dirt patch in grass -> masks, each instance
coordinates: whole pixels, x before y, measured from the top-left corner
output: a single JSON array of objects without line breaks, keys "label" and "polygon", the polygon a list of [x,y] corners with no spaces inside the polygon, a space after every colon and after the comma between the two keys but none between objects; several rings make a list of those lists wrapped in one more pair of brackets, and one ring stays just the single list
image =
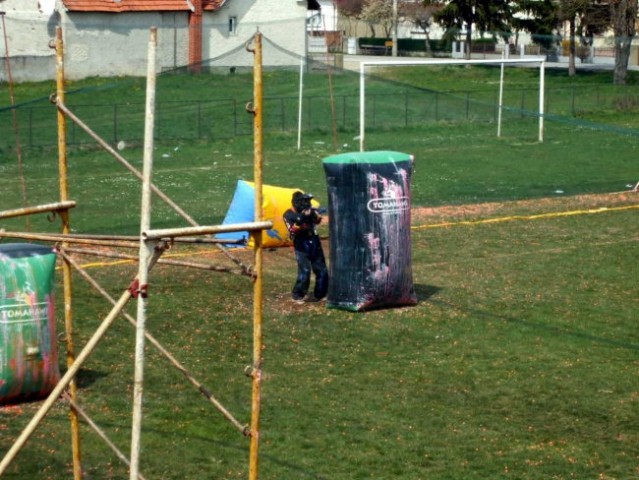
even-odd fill
[{"label": "dirt patch in grass", "polygon": [[[531,215],[608,208],[630,205],[639,206],[639,192],[628,192],[539,199],[504,202],[493,202],[452,206],[430,207],[420,207],[412,209],[412,223],[416,226],[450,222],[489,219],[518,215]],[[175,261],[196,262],[200,264],[215,264],[232,271],[239,271],[240,267],[235,264],[218,249],[213,246],[203,247],[199,245],[182,245],[168,251],[162,258]],[[295,270],[295,259],[292,246],[265,249],[264,262],[265,268],[279,271],[283,266]],[[86,266],[111,266],[121,264],[134,264],[135,260],[120,260],[112,258],[97,258],[85,257],[80,263]],[[246,266],[253,265],[253,252],[251,248],[230,248],[228,252]],[[326,216],[319,229],[326,257],[330,251],[328,233],[328,217]],[[85,250],[94,250],[108,254],[115,249],[84,246]],[[286,282],[291,283],[292,279],[287,271]]]},{"label": "dirt patch in grass", "polygon": [[594,209],[639,204],[639,192],[621,192],[617,193],[551,198],[546,198],[506,202],[494,202],[453,206],[415,208],[412,212],[412,223],[416,225],[463,220],[473,220],[515,215],[530,215],[534,214]]}]

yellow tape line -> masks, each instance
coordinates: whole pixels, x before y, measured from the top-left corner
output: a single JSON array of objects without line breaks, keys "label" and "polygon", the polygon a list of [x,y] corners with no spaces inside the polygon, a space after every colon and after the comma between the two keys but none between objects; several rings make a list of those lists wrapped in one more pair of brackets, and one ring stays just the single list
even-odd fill
[{"label": "yellow tape line", "polygon": [[[521,220],[532,220],[572,216],[579,215],[594,214],[635,209],[639,209],[639,204],[637,205],[631,205],[616,207],[602,207],[595,209],[579,210],[531,215],[521,215],[502,217],[471,221],[448,222],[435,224],[412,226],[411,229],[415,230],[450,227],[464,225],[475,225],[507,222]],[[108,262],[98,262],[83,264],[82,267],[86,268],[123,265],[137,263],[137,260],[119,260]],[[170,258],[194,255],[192,253],[184,253],[168,254],[163,257]]]},{"label": "yellow tape line", "polygon": [[[108,266],[128,265],[137,263],[137,260],[131,259],[123,259],[119,260],[87,263],[81,265],[82,268],[88,268]],[[192,252],[188,252],[184,253],[165,254],[161,258],[173,258],[189,256],[193,256],[195,254]],[[61,269],[61,266],[57,266],[55,270]],[[206,254],[216,253],[218,252],[206,252]]]},{"label": "yellow tape line", "polygon": [[415,230],[435,228],[449,227],[461,225],[473,225],[499,223],[521,220],[531,220],[581,215],[602,213],[627,210],[635,209],[639,209],[639,205],[627,205],[629,206],[611,207],[603,207],[595,209],[580,210],[530,215],[521,215],[502,217],[471,221],[448,222],[436,224],[414,226],[410,228]]}]

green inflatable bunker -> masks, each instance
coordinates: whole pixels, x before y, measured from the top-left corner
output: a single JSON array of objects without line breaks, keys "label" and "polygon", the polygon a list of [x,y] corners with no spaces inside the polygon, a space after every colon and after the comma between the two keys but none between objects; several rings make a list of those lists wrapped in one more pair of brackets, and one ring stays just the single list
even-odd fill
[{"label": "green inflatable bunker", "polygon": [[51,248],[30,244],[0,244],[0,403],[11,403],[29,399],[40,398],[50,393],[60,378],[56,341],[53,288],[56,255]]}]

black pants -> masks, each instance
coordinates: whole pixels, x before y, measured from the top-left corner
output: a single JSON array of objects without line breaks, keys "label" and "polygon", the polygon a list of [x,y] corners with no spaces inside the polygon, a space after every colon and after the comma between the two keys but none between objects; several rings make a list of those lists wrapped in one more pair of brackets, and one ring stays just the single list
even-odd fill
[{"label": "black pants", "polygon": [[292,295],[294,299],[302,299],[306,294],[310,286],[311,270],[315,276],[314,296],[318,299],[325,298],[328,288],[328,272],[320,239],[316,234],[305,238],[296,238],[294,244],[295,254],[298,266],[298,272],[296,282],[292,291]]}]

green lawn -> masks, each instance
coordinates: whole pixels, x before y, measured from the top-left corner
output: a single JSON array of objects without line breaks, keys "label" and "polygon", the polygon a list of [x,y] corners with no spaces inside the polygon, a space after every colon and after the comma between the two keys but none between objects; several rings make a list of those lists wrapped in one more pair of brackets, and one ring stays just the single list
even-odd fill
[{"label": "green lawn", "polygon": [[[639,476],[639,335],[635,326],[639,300],[636,260],[639,254],[638,194],[626,192],[638,181],[636,111],[589,107],[586,115],[548,120],[544,144],[536,142],[537,120],[510,113],[501,139],[496,138],[494,123],[438,121],[423,125],[381,124],[367,132],[367,149],[395,149],[416,155],[413,182],[413,275],[419,301],[418,306],[358,313],[327,309],[322,304],[298,305],[288,301],[296,266],[290,247],[265,251],[264,350],[260,469],[261,479],[422,479],[629,480]],[[152,271],[147,328],[243,423],[249,423],[251,387],[243,369],[252,362],[252,283],[243,276],[159,265]],[[248,477],[248,440],[150,346],[147,350],[141,470],[147,479],[238,479]],[[155,147],[154,182],[203,225],[222,221],[238,179],[252,179],[252,139],[250,135],[216,140],[160,137]],[[69,152],[70,194],[78,202],[70,221],[76,232],[134,234],[139,230],[140,189],[135,178],[105,153],[78,143]],[[131,431],[134,330],[124,319],[118,320],[79,374],[80,403],[127,456]],[[358,149],[355,130],[338,128],[336,143],[331,127],[304,132],[302,150],[297,151],[295,131],[269,132],[265,140],[264,182],[310,190],[325,204],[327,199],[321,159],[337,152]],[[2,478],[28,480],[72,478],[68,407],[60,400]],[[54,147],[25,148],[23,163],[28,205],[57,201],[57,153]],[[79,350],[111,309],[107,302],[76,274],[73,305]],[[122,479],[129,475],[106,445],[83,423],[82,430],[83,465],[88,479]],[[111,295],[118,298],[136,274],[136,266],[88,256],[77,258]],[[4,144],[0,153],[0,210],[22,207],[24,202],[14,150]],[[69,103],[110,103],[125,91],[137,96],[144,83],[134,79],[93,81]],[[9,449],[41,402],[0,407],[0,456]],[[0,220],[0,229],[59,232],[59,222],[35,217]],[[217,265],[229,263],[213,248],[175,246],[168,254]],[[161,99],[185,100],[186,82],[204,89],[210,77],[175,76],[180,89],[160,94]],[[153,227],[183,226],[186,222],[154,200]],[[604,85],[604,79],[557,77],[555,87]],[[22,103],[45,93],[46,85],[22,85],[17,93]],[[139,168],[142,155],[139,138],[120,152]],[[87,108],[86,113],[110,132],[112,115],[102,118],[100,109]],[[61,272],[57,274],[58,333],[63,333]],[[281,77],[266,77],[267,92],[286,93]],[[534,83],[531,72],[521,72],[518,84]],[[241,87],[222,80],[216,87],[233,89]],[[6,110],[0,128],[11,130]],[[61,334],[59,344],[61,365],[65,346]],[[240,252],[241,258],[250,264],[251,252]],[[569,100],[552,104],[568,110]],[[237,83],[251,84],[239,74]]]},{"label": "green lawn", "polygon": [[[415,307],[356,314],[288,302],[295,266],[290,249],[266,251],[263,405],[261,442],[261,479],[318,478],[345,479],[390,478],[476,479],[493,478],[548,479],[593,478],[632,479],[639,463],[637,368],[639,345],[635,324],[639,293],[635,279],[639,224],[636,208],[587,215],[436,228],[416,228],[413,233],[413,269],[419,304]],[[153,273],[148,327],[240,420],[249,422],[250,385],[242,370],[251,362],[251,284],[241,277],[159,266]],[[166,362],[149,347],[145,393],[142,472],[149,478],[246,478],[248,441]],[[123,320],[115,326],[80,374],[82,404],[125,452],[129,441],[134,329]],[[10,468],[7,478],[61,478],[70,462],[66,413],[59,404]],[[83,428],[84,464],[92,478],[122,478],[126,471],[92,433]],[[82,345],[110,307],[78,279],[75,294],[76,321]],[[39,403],[0,410],[3,450],[8,447]],[[135,266],[90,267],[88,271],[115,296],[128,285]],[[221,257],[214,252],[193,257],[217,263]]]}]

